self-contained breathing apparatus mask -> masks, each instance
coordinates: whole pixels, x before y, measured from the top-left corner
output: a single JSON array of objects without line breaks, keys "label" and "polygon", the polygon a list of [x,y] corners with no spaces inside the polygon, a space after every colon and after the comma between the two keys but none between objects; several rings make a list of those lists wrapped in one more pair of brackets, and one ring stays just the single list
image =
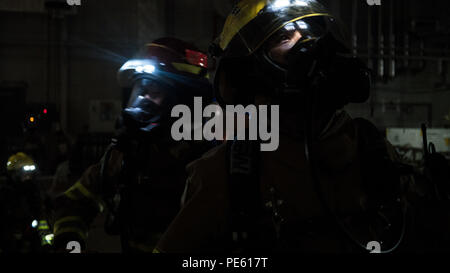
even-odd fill
[{"label": "self-contained breathing apparatus mask", "polygon": [[122,113],[123,125],[129,129],[134,130],[141,130],[145,132],[149,132],[156,127],[167,117],[171,102],[173,99],[167,87],[164,87],[161,82],[158,82],[149,78],[141,78],[135,82],[130,98],[126,107]]},{"label": "self-contained breathing apparatus mask", "polygon": [[[350,50],[345,44],[342,32],[334,18],[330,16],[318,16],[304,18],[287,24],[269,37],[265,39],[265,45],[260,46],[253,54],[244,56],[237,48],[243,48],[242,40],[236,39],[232,41],[229,47],[225,52],[221,52],[217,45],[212,47],[210,53],[217,56],[217,69],[214,79],[215,90],[219,102],[226,104],[238,102],[243,104],[253,102],[255,95],[266,95],[272,98],[274,102],[284,106],[284,110],[292,108],[298,108],[298,100],[308,92],[320,91],[320,102],[324,107],[338,109],[349,103],[360,103],[368,100],[370,87],[370,72],[361,60],[352,56]],[[270,46],[277,42],[280,37],[289,36],[298,31],[302,36],[286,55],[286,63],[280,63],[273,59],[269,52]]]}]

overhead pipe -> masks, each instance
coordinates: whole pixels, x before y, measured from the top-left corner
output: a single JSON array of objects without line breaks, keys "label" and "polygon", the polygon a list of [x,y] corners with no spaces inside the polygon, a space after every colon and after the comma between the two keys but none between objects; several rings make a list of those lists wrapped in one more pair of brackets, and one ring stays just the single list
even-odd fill
[{"label": "overhead pipe", "polygon": [[358,54],[358,39],[357,30],[358,10],[358,0],[353,0],[352,5],[352,53],[355,58]]},{"label": "overhead pipe", "polygon": [[378,71],[378,77],[383,78],[385,74],[385,61],[383,57],[381,56],[384,56],[385,48],[384,44],[383,25],[383,11],[382,13],[383,6],[379,6],[378,9],[378,54],[379,58],[377,59]]},{"label": "overhead pipe", "polygon": [[[372,33],[372,9],[370,8],[366,10],[368,10],[368,14],[367,18],[368,21],[367,26],[368,24],[367,33],[367,64],[369,69],[373,70],[374,68],[372,57],[373,40]],[[370,117],[374,117],[375,112],[376,96],[375,92],[371,92],[371,95],[369,103],[370,107]]]},{"label": "overhead pipe", "polygon": [[405,69],[409,69],[409,60],[410,48],[409,29],[408,18],[407,13],[409,6],[408,0],[403,0],[402,6],[403,10],[404,18],[403,17],[404,36],[403,35],[404,40],[403,53],[406,58],[403,61],[403,65]]},{"label": "overhead pipe", "polygon": [[410,47],[409,34],[407,30],[404,35],[404,44],[405,42],[403,53],[404,51],[404,57],[405,55],[404,62],[404,66],[407,70],[409,68],[410,52]]},{"label": "overhead pipe", "polygon": [[391,79],[395,78],[396,74],[396,67],[395,54],[396,47],[395,49],[396,43],[396,39],[394,31],[394,1],[390,1],[389,20],[389,49],[390,53],[389,54],[389,70],[388,72]]},{"label": "overhead pipe", "polygon": [[372,9],[369,8],[368,10],[367,19],[368,20],[367,27],[367,62],[369,69],[373,69],[373,63],[371,59],[372,45],[373,41],[372,34]]}]

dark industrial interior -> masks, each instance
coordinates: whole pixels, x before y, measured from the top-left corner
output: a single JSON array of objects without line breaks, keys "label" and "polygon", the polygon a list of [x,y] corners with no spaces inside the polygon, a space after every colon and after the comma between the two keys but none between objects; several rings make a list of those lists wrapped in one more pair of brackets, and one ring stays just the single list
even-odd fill
[{"label": "dark industrial interior", "polygon": [[[51,245],[59,217],[58,212],[66,203],[58,203],[58,198],[76,185],[87,169],[103,160],[113,137],[120,131],[119,120],[132,92],[131,88],[118,84],[118,71],[146,45],[161,37],[174,37],[195,45],[202,52],[208,52],[210,45],[221,33],[227,17],[239,1],[225,0],[0,0],[0,121],[2,125],[0,136],[0,184],[6,185],[11,178],[8,173],[11,156],[23,153],[32,159],[38,171],[34,179],[39,186],[40,204],[31,205],[45,207],[47,218],[42,227],[49,227],[44,239]],[[353,118],[363,118],[372,122],[392,146],[403,163],[431,175],[435,162],[427,161],[429,154],[439,154],[440,163],[439,178],[444,185],[440,188],[449,190],[450,134],[450,20],[448,13],[450,2],[442,0],[385,0],[377,1],[355,0],[318,0],[347,27],[352,57],[359,57],[372,72],[370,98],[362,103],[350,103],[343,108]],[[91,215],[88,235],[81,247],[88,253],[128,253],[133,246],[143,251],[154,252],[155,245],[142,246],[132,242],[124,246],[123,230],[116,233],[105,228],[111,214],[103,212]],[[170,197],[163,196],[167,185],[150,182],[150,186],[137,195],[129,196],[131,206],[142,206],[132,198],[154,199],[148,215],[160,215],[170,223],[178,210],[171,216],[163,214],[173,209],[163,204],[172,202],[177,210],[185,184]],[[450,191],[441,194],[443,216],[450,220]],[[143,229],[154,224],[151,220],[141,220],[147,215],[126,214]],[[0,252],[42,252],[42,248],[20,247],[10,250],[0,244]],[[71,252],[69,247],[61,249],[53,245],[43,252]],[[11,227],[17,219],[1,219],[3,226]],[[36,219],[26,227],[41,228],[41,219]],[[8,206],[6,196],[1,194],[0,206]],[[174,175],[184,172],[166,167]],[[8,229],[4,227],[0,236],[3,240]],[[161,225],[161,235],[168,226]],[[450,238],[450,231],[441,236]],[[403,246],[404,251],[416,249]],[[99,210],[111,210],[112,205]],[[155,207],[156,202],[165,208]],[[145,174],[144,179],[152,180]],[[78,188],[81,193],[86,189]]]}]

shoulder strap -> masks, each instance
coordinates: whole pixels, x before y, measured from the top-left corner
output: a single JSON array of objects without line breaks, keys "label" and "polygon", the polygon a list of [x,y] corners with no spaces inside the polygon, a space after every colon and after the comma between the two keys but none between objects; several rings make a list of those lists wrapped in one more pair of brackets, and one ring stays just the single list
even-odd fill
[{"label": "shoulder strap", "polygon": [[256,229],[257,221],[261,212],[260,207],[260,192],[259,169],[259,146],[257,142],[253,141],[238,141],[236,140],[227,142],[227,164],[231,212],[230,219],[231,224],[230,229],[233,248],[247,250],[255,246],[256,235],[253,231]]}]

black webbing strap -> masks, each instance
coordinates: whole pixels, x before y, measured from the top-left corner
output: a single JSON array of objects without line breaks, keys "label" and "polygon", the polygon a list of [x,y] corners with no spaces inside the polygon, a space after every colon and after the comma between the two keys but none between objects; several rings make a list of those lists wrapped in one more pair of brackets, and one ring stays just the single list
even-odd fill
[{"label": "black webbing strap", "polygon": [[257,238],[255,231],[257,227],[257,221],[261,212],[259,170],[259,143],[256,141],[238,141],[236,140],[227,142],[227,155],[230,201],[231,211],[230,228],[232,244],[232,248],[247,250],[255,246],[255,241]]}]

